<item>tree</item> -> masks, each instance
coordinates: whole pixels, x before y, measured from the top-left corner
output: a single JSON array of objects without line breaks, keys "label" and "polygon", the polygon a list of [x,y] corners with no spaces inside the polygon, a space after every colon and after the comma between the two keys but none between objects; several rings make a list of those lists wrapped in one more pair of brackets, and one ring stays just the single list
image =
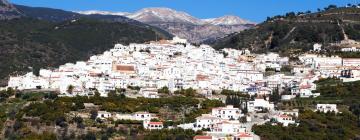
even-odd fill
[{"label": "tree", "polygon": [[33,66],[32,69],[33,75],[38,76],[40,75],[40,67],[37,65]]},{"label": "tree", "polygon": [[270,101],[275,103],[275,104],[279,102],[281,98],[281,95],[279,93],[279,88],[278,87],[273,90],[273,94],[271,95],[270,96]]},{"label": "tree", "polygon": [[327,10],[334,9],[338,7],[335,5],[330,5],[327,7],[323,9]]},{"label": "tree", "polygon": [[90,132],[88,133],[87,133],[83,139],[86,140],[96,140],[96,135],[94,133]]},{"label": "tree", "polygon": [[357,116],[358,122],[360,127],[360,104],[354,104],[352,105],[351,105],[349,109],[353,114]]},{"label": "tree", "polygon": [[158,93],[162,93],[169,94],[170,92],[168,88],[169,87],[164,86],[166,87],[162,87],[162,88],[158,90]]},{"label": "tree", "polygon": [[98,111],[96,110],[91,110],[90,113],[90,119],[95,120],[96,119],[98,115]]},{"label": "tree", "polygon": [[69,85],[67,89],[67,91],[69,94],[73,94],[74,86],[73,85]]}]

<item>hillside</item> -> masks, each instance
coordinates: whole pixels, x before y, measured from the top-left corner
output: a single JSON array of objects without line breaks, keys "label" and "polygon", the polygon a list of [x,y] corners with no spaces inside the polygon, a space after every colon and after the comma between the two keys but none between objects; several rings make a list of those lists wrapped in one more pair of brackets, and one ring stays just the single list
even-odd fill
[{"label": "hillside", "polygon": [[91,19],[83,19],[68,21],[57,23],[27,18],[20,18],[18,19],[0,21],[0,78],[4,80],[10,74],[16,74],[25,71],[31,71],[30,66],[34,69],[49,67],[53,67],[70,62],[74,62],[78,60],[85,60],[91,55],[101,53],[106,50],[112,48],[115,43],[121,43],[126,44],[134,42],[144,42],[157,39],[155,38],[168,38],[169,36],[155,31],[151,28],[141,27],[125,23],[107,22]]},{"label": "hillside", "polygon": [[330,6],[324,10],[320,10],[315,13],[308,12],[304,13],[288,13],[283,16],[276,16],[272,18],[268,18],[265,22],[258,24],[255,28],[249,29],[239,33],[230,35],[210,43],[217,49],[228,48],[235,48],[237,49],[248,48],[253,51],[258,52],[276,51],[286,55],[294,54],[312,49],[312,45],[315,43],[322,43],[328,46],[332,43],[337,43],[343,40],[345,36],[342,31],[344,30],[347,36],[351,39],[359,41],[360,39],[360,8],[338,8]]},{"label": "hillside", "polygon": [[0,20],[7,19],[11,19],[20,17],[21,15],[17,9],[11,4],[6,0],[0,0]]}]

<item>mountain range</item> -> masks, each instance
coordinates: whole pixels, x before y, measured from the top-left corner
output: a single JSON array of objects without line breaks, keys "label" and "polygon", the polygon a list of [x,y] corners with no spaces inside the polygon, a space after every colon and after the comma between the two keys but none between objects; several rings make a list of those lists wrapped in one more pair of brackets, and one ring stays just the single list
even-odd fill
[{"label": "mountain range", "polygon": [[200,43],[208,40],[212,40],[223,37],[229,34],[253,27],[256,23],[246,20],[240,18],[240,17],[228,15],[221,17],[217,18],[205,19],[199,19],[192,16],[187,13],[181,11],[177,11],[169,8],[145,8],[138,11],[134,13],[118,12],[98,11],[93,10],[91,11],[81,11],[77,13],[88,15],[98,14],[103,15],[118,15],[125,16],[129,18],[158,27],[167,31],[172,34],[189,40],[194,43]]}]

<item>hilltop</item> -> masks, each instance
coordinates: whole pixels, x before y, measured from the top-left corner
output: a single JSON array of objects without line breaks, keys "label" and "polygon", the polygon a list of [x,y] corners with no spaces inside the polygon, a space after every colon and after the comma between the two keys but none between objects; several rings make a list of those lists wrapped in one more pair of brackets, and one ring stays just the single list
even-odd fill
[{"label": "hilltop", "polygon": [[[286,55],[295,54],[312,49],[312,45],[315,43],[320,43],[326,46],[331,46],[331,44],[338,43],[345,39],[349,39],[357,41],[360,41],[360,9],[355,7],[342,7],[338,8],[332,5],[322,10],[318,9],[318,12],[313,13],[309,11],[304,13],[302,12],[297,13],[291,12],[281,16],[270,17],[264,22],[251,29],[246,30],[239,33],[232,34],[224,38],[220,38],[213,42],[208,42],[209,44],[213,44],[216,49],[229,48],[234,48],[239,49],[248,48],[253,51],[258,52],[265,52],[272,51],[279,52]],[[345,38],[346,35],[349,38]]]}]

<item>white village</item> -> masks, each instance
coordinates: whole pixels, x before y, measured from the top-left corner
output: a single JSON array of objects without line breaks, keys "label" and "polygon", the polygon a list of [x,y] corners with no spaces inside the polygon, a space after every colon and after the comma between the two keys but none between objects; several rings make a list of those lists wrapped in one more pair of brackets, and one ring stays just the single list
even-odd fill
[{"label": "white village", "polygon": [[[286,127],[290,125],[298,126],[300,122],[296,120],[299,115],[299,109],[287,110],[280,110],[268,99],[275,91],[279,92],[289,88],[291,92],[286,95],[281,95],[281,100],[290,100],[297,97],[302,98],[310,98],[317,97],[321,93],[313,93],[317,86],[314,82],[322,78],[341,78],[344,82],[351,81],[356,81],[360,79],[360,59],[350,58],[345,59],[336,56],[328,57],[315,54],[304,54],[298,57],[301,63],[291,64],[288,57],[280,57],[277,53],[253,54],[248,50],[242,50],[228,49],[216,50],[207,45],[193,45],[184,40],[174,36],[173,40],[164,40],[142,44],[131,44],[127,46],[119,44],[102,54],[91,56],[89,60],[66,64],[54,69],[40,69],[38,76],[32,72],[23,75],[11,76],[7,87],[19,90],[46,90],[57,91],[60,96],[70,97],[81,96],[93,96],[98,93],[103,97],[107,97],[109,92],[119,89],[133,89],[138,88],[138,92],[130,93],[123,93],[127,98],[160,98],[163,93],[158,93],[158,89],[167,88],[172,93],[178,90],[191,88],[207,99],[225,101],[225,97],[213,94],[225,90],[231,90],[243,93],[255,98],[242,104],[247,110],[243,111],[239,108],[229,105],[212,109],[212,111],[197,117],[195,122],[181,124],[177,126],[184,129],[203,130],[205,135],[194,136],[194,140],[215,140],[229,138],[240,140],[247,140],[260,139],[251,130],[252,125],[261,125],[267,122],[271,122],[275,125],[282,125]],[[173,127],[165,128],[161,120],[151,121],[158,118],[156,114],[145,112],[138,112],[131,114],[126,114],[115,112],[99,111],[97,118],[101,119],[130,120],[142,120],[144,129],[173,129]],[[336,104],[317,104],[315,111],[339,113]],[[280,72],[289,65],[293,66],[288,75]],[[321,50],[321,44],[314,44],[314,52]],[[270,70],[276,71],[270,75],[266,72]]]}]

